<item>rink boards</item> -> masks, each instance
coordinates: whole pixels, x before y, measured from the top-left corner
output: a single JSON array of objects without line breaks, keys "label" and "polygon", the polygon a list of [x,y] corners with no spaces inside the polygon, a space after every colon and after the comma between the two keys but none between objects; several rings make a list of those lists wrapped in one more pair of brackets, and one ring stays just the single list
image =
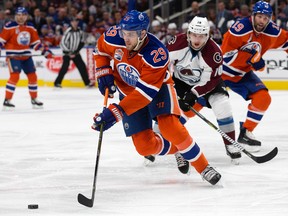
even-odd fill
[{"label": "rink boards", "polygon": [[[270,50],[262,57],[266,60],[266,65],[271,65],[275,66],[275,69],[267,69],[262,72],[256,73],[263,81],[269,89],[274,90],[288,90],[288,62],[287,53],[283,51],[279,50]],[[52,49],[52,51],[55,55],[55,57],[51,59],[47,59],[42,56],[33,56],[34,64],[35,64],[39,82],[38,81],[39,86],[53,86],[53,83],[57,76],[62,64],[62,53],[61,49]],[[65,76],[62,85],[64,87],[84,87],[83,81],[82,81],[78,70],[71,60],[70,65],[68,72]],[[92,53],[94,48],[89,47],[81,50],[81,55],[83,59],[87,66],[88,73],[91,80],[95,79],[93,71],[94,71],[95,66]],[[8,78],[9,78],[9,73],[7,64],[5,58],[1,56],[0,61],[0,86],[5,86]],[[25,74],[21,72],[20,80],[17,86],[27,86],[27,80]],[[39,51],[37,52],[32,50],[32,55],[40,55]],[[1,55],[5,55],[4,49]],[[282,69],[282,67],[287,67],[287,69]]]}]

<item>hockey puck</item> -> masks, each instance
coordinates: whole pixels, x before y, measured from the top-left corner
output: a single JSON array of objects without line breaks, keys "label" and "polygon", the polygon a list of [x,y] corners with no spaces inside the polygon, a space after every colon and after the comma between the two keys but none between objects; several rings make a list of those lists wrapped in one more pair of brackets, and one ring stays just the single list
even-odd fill
[{"label": "hockey puck", "polygon": [[28,207],[28,209],[38,209],[38,204],[29,204]]}]

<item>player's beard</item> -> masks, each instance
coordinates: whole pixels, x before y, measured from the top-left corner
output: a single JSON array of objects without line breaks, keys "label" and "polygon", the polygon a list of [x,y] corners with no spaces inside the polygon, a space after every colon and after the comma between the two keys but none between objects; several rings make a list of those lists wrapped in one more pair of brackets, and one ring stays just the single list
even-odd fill
[{"label": "player's beard", "polygon": [[265,26],[265,25],[254,24],[254,27],[257,32],[262,32],[264,30]]}]

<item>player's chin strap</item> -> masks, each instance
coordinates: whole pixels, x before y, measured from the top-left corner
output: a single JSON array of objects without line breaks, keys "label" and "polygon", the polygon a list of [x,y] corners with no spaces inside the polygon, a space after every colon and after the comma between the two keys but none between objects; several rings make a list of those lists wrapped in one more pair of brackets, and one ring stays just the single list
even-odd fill
[{"label": "player's chin strap", "polygon": [[134,51],[138,51],[144,42],[147,36],[147,34],[144,34],[146,35],[142,38],[144,39],[140,39],[140,37],[138,37],[138,42],[134,49],[132,50]]}]

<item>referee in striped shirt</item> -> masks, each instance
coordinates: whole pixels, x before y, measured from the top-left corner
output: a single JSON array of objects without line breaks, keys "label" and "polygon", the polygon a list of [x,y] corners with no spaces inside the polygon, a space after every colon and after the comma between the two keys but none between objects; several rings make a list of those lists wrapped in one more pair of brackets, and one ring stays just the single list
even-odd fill
[{"label": "referee in striped shirt", "polygon": [[82,30],[78,27],[78,22],[79,22],[74,16],[71,20],[71,26],[65,31],[61,40],[60,47],[62,48],[63,52],[63,63],[58,75],[55,81],[54,82],[54,87],[58,88],[62,88],[61,84],[64,77],[68,70],[70,64],[70,60],[72,60],[76,66],[79,71],[83,81],[86,87],[93,87],[93,85],[90,81],[88,75],[87,69],[85,64],[79,52],[83,48],[84,44],[84,34]]}]

